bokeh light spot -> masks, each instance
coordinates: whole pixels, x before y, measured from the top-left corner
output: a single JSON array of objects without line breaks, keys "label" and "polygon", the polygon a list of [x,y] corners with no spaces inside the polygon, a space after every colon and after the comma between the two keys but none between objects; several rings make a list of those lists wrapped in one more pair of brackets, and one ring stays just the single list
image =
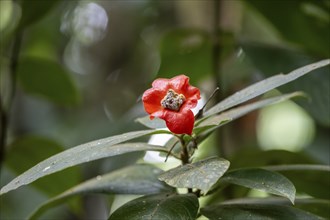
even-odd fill
[{"label": "bokeh light spot", "polygon": [[312,140],[314,136],[315,130],[315,125],[313,119],[298,105],[291,101],[287,101],[279,104],[267,107],[261,110],[258,120],[257,125],[257,135],[258,141],[262,149],[266,150],[275,149],[282,149],[290,151],[300,151],[309,144]]}]

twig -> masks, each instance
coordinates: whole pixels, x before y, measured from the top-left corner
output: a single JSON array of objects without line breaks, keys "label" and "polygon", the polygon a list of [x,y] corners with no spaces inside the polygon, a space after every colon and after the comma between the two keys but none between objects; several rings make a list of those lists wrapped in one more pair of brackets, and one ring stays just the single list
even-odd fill
[{"label": "twig", "polygon": [[172,154],[172,151],[178,142],[177,140],[170,149],[166,156],[165,161],[163,162],[167,162],[169,156],[174,154]]},{"label": "twig", "polygon": [[205,107],[206,107],[210,100],[214,97],[216,93],[220,90],[219,87],[216,87],[216,88],[208,99],[204,105],[198,112],[195,116],[195,119],[198,119],[202,117],[204,112]]}]

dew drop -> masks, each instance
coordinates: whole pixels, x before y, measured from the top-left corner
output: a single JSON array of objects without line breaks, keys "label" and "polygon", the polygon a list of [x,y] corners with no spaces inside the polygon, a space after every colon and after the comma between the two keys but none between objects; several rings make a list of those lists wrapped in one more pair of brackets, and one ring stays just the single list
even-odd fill
[{"label": "dew drop", "polygon": [[46,167],[42,170],[44,172],[48,170],[49,168],[50,170],[50,166]]}]

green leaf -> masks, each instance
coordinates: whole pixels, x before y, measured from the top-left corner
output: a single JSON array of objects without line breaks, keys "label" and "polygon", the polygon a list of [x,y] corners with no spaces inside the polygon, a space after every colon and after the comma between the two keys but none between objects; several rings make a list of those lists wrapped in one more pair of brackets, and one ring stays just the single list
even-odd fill
[{"label": "green leaf", "polygon": [[[9,146],[9,150],[6,155],[5,165],[9,167],[13,171],[18,174],[23,172],[37,163],[45,159],[50,156],[63,151],[63,147],[55,141],[44,137],[36,136],[26,136],[16,140]],[[34,186],[48,195],[54,195],[72,186],[78,182],[80,178],[79,171],[77,168],[72,168],[59,173],[57,173],[48,177],[35,182],[34,181]],[[56,184],[52,183],[56,182]]]},{"label": "green leaf", "polygon": [[166,128],[166,126],[165,121],[159,118],[155,117],[155,118],[151,120],[149,116],[144,116],[146,117],[141,117],[136,119],[135,121],[149,128],[156,129],[162,128]]},{"label": "green leaf", "polygon": [[39,96],[47,99],[56,103],[69,105],[70,104],[77,104],[80,98],[77,89],[70,76],[70,75],[62,66],[55,62],[47,59],[34,57],[25,57],[19,61],[18,66],[18,79],[25,91],[31,94]]},{"label": "green leaf", "polygon": [[118,144],[126,141],[143,136],[158,133],[168,133],[167,131],[141,130],[143,131],[138,131],[126,133],[94,141],[77,146],[55,155],[41,162],[14,179],[0,190],[0,195],[15,189],[23,185],[26,185],[42,177],[76,165],[111,156],[119,155],[131,152],[152,150],[150,151],[167,151],[163,146],[150,145],[143,143],[132,143]]},{"label": "green leaf", "polygon": [[[242,46],[244,51],[255,66],[264,75],[268,77],[281,71],[289,71],[290,69],[294,69],[298,67],[315,61],[316,59],[309,56],[299,51],[285,47],[286,48],[265,44],[261,44],[243,43]],[[313,74],[310,74],[280,88],[280,91],[287,93],[297,90],[302,91],[309,95],[310,99],[310,102],[297,102],[308,111],[319,124],[327,126],[330,126],[330,119],[329,115],[330,107],[330,97],[323,94],[330,94],[330,80],[329,75],[330,67],[316,70]]]},{"label": "green leaf", "polygon": [[[238,152],[230,159],[231,163],[231,169],[235,169],[243,167],[257,167],[273,165],[290,164],[297,164],[299,163],[312,164],[316,163],[315,160],[301,152],[291,152],[283,150],[272,150],[264,151],[259,149],[253,148],[248,148],[242,150]],[[258,160],[251,160],[251,158],[258,158]]]},{"label": "green leaf", "polygon": [[208,116],[218,113],[242,103],[258,96],[278,87],[294,80],[314,70],[330,64],[330,59],[328,59],[313,63],[297,69],[285,75],[281,74],[273,76],[249,86],[246,88],[235,93],[214,106],[212,108],[205,112],[205,115]]},{"label": "green leaf", "polygon": [[287,219],[294,220],[300,220],[304,219],[313,220],[320,220],[321,218],[308,212],[303,211],[299,209],[292,207],[283,205],[267,204],[246,204],[223,204],[202,208],[201,211],[202,214],[207,217],[211,220],[216,219],[244,220],[254,220],[258,219],[277,220]]},{"label": "green leaf", "polygon": [[198,134],[196,141],[197,143],[201,143],[203,141],[216,129],[228,123],[229,122],[247,114],[250,112],[269,105],[278,103],[289,99],[295,97],[304,95],[300,92],[293,92],[295,93],[287,94],[283,95],[254,102],[254,103],[231,109],[218,115],[215,115],[203,118],[200,121],[196,122],[197,126],[194,130],[195,133]]},{"label": "green leaf", "polygon": [[116,210],[109,218],[109,220],[115,220],[119,219],[124,220],[136,220],[155,219],[159,220],[166,219],[188,220],[195,219],[197,216],[199,205],[197,197],[193,194],[173,195],[159,194],[157,195],[145,196],[134,200],[125,204],[121,207]]},{"label": "green leaf", "polygon": [[[329,217],[330,209],[330,201],[328,200],[312,199],[309,198],[305,199],[296,199],[295,202],[295,208],[298,208],[316,215],[327,218]],[[231,200],[221,203],[224,204],[236,204],[241,205],[246,204],[250,205],[251,204],[259,205],[262,204],[271,205],[275,205],[290,206],[291,204],[286,200],[282,198],[276,197],[269,197],[267,198],[243,198]]]},{"label": "green leaf", "polygon": [[274,104],[284,101],[285,101],[294,97],[303,96],[304,94],[300,92],[295,92],[293,93],[287,94],[274,97],[265,99],[249,104],[229,110],[218,115],[210,116],[198,123],[198,127],[212,126],[216,126],[215,128],[223,125],[226,124],[221,122],[226,122],[234,120],[245,115],[246,114],[250,113],[252,111]]},{"label": "green leaf", "polygon": [[317,198],[330,199],[330,191],[328,190],[330,187],[330,166],[323,165],[301,164],[293,164],[291,165],[286,165],[266,166],[262,168],[266,169],[279,172],[288,178],[292,181],[296,188],[298,192],[308,194]]},{"label": "green leaf", "polygon": [[216,118],[211,116],[211,117],[206,119],[205,122],[199,123],[202,121],[197,122],[195,128],[193,129],[193,133],[199,137],[201,137],[197,135],[203,134],[202,133],[207,131],[209,130],[213,130],[228,123],[233,120],[233,118],[225,117],[225,116],[220,118]]},{"label": "green leaf", "polygon": [[44,17],[53,7],[61,1],[61,0],[44,1],[42,0],[23,0],[21,7],[22,8],[22,12],[21,19],[19,25],[20,29],[28,26],[38,21]]},{"label": "green leaf", "polygon": [[52,207],[64,202],[69,198],[78,195],[92,193],[122,194],[138,194],[142,195],[144,194],[169,193],[173,192],[175,190],[173,188],[159,181],[157,177],[163,171],[153,166],[145,164],[139,164],[117,170],[113,172],[103,175],[98,176],[90,180],[84,182],[72,188],[67,190],[59,195],[51,199],[36,209],[28,219],[36,219],[44,212]]},{"label": "green leaf", "polygon": [[[234,155],[234,157],[230,158],[232,170],[242,167],[260,167],[278,172],[287,177],[295,186],[297,193],[307,194],[314,197],[326,199],[330,198],[330,193],[328,189],[330,186],[330,180],[329,167],[322,165],[316,165],[314,160],[301,152],[294,153],[289,151],[279,150],[262,151],[258,149],[249,148]],[[258,158],[258,160],[251,160],[251,158]],[[298,163],[304,163],[303,165]]]},{"label": "green leaf", "polygon": [[[323,57],[329,57],[330,53],[329,48],[329,38],[330,34],[329,25],[329,6],[328,1],[316,1],[312,0],[298,1],[286,1],[270,0],[266,1],[260,0],[246,0],[247,3],[259,11],[276,29],[281,35],[281,37],[313,53]],[[281,11],[281,16],[277,13]]]},{"label": "green leaf", "polygon": [[173,77],[179,73],[183,73],[190,77],[193,84],[199,79],[206,76],[212,72],[212,44],[210,39],[208,33],[203,31],[197,30],[192,30],[178,29],[167,33],[162,39],[160,47],[161,65],[159,70],[158,77],[163,77],[168,78]]},{"label": "green leaf", "polygon": [[328,219],[330,215],[329,216],[330,210],[330,200],[312,199],[300,199],[299,201],[298,199],[295,206],[300,209],[307,211],[314,214],[326,218],[324,219]]},{"label": "green leaf", "polygon": [[222,180],[226,182],[243,186],[248,188],[255,189],[280,196],[286,197],[294,204],[296,190],[293,184],[287,178],[282,175],[278,173],[263,169],[257,168],[246,168],[244,169],[240,169],[228,172],[223,176]]},{"label": "green leaf", "polygon": [[182,188],[184,187],[189,188],[196,188],[201,190],[205,193],[212,187],[227,170],[229,168],[230,162],[224,159],[216,157],[212,157],[207,159],[190,164],[188,164],[174,168],[165,172],[159,176],[159,179],[163,181],[172,186]]}]

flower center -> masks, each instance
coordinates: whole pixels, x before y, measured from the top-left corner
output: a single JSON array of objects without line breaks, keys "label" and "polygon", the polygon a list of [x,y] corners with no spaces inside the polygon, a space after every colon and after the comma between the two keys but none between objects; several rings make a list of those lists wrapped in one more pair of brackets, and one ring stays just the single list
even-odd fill
[{"label": "flower center", "polygon": [[174,91],[171,89],[169,89],[165,97],[161,100],[161,104],[165,109],[169,109],[175,111],[179,111],[181,107],[185,100],[185,96],[183,94],[179,94]]}]

